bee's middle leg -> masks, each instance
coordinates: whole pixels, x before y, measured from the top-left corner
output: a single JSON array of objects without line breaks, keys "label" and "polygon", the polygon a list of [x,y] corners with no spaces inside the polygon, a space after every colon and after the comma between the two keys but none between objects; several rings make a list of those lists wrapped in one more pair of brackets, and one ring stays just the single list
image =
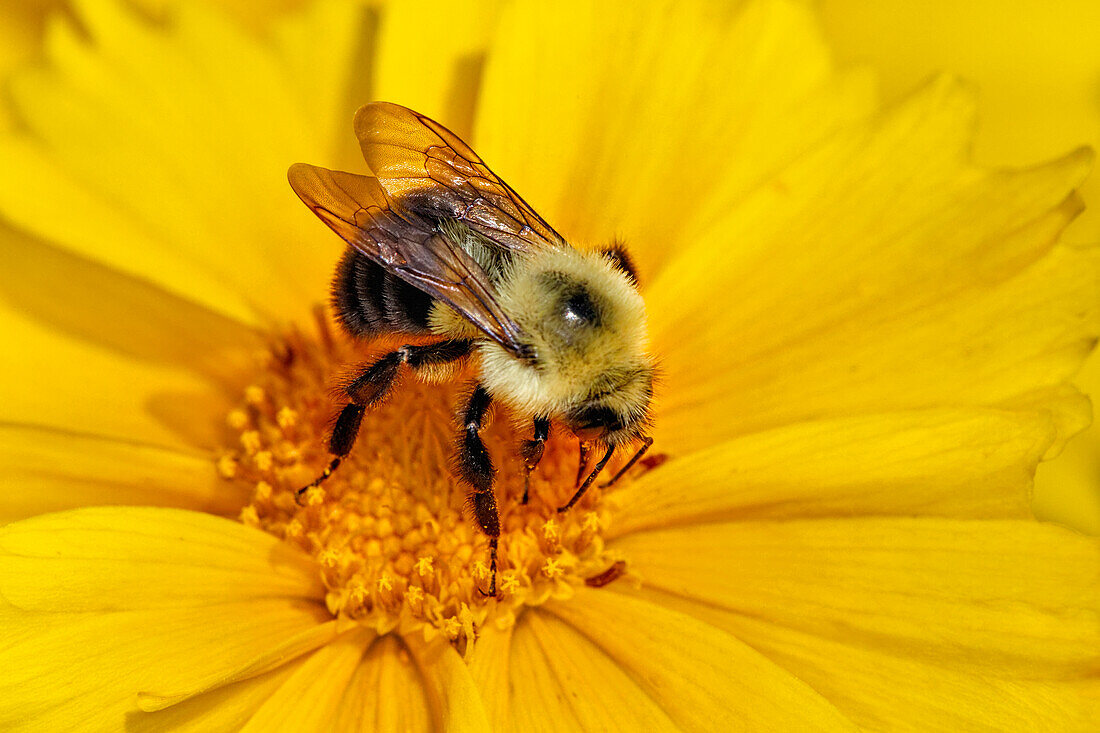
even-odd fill
[{"label": "bee's middle leg", "polygon": [[480,383],[474,389],[464,411],[464,431],[460,439],[456,458],[457,468],[460,478],[470,485],[469,502],[479,527],[489,539],[491,583],[488,593],[482,592],[486,596],[496,596],[497,551],[500,533],[500,518],[493,490],[495,472],[490,455],[480,436],[480,432],[491,402],[491,396]]},{"label": "bee's middle leg", "polygon": [[394,382],[401,364],[407,364],[414,370],[429,368],[459,360],[469,355],[473,344],[467,340],[449,340],[425,345],[405,345],[383,356],[368,366],[346,386],[345,391],[351,401],[340,412],[330,437],[328,449],[333,458],[321,474],[311,483],[297,491],[297,496],[325,481],[335,471],[350,452],[355,442],[366,409],[380,402],[388,393]]}]

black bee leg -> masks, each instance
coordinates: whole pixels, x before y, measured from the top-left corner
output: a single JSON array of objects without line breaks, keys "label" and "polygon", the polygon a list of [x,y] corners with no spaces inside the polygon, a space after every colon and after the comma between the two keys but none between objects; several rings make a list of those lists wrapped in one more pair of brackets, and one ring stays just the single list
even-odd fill
[{"label": "black bee leg", "polygon": [[609,461],[615,449],[615,446],[609,446],[606,452],[597,463],[594,468],[567,503],[556,510],[560,513],[564,512],[571,508],[584,494],[592,483]]},{"label": "black bee leg", "polygon": [[392,387],[402,362],[417,370],[455,361],[469,355],[472,346],[469,340],[453,340],[424,345],[406,345],[382,357],[365,368],[344,390],[351,401],[342,410],[336,421],[329,442],[328,449],[333,458],[321,474],[311,483],[296,492],[299,498],[308,489],[318,486],[333,474],[353,447],[366,409],[381,401]]},{"label": "black bee leg", "polygon": [[642,445],[630,460],[607,482],[601,484],[600,488],[606,488],[611,486],[617,482],[625,473],[637,463],[649,449],[653,443],[653,437],[641,437]]},{"label": "black bee leg", "polygon": [[496,596],[497,549],[500,533],[500,523],[499,514],[493,491],[495,472],[491,458],[479,434],[491,401],[490,395],[481,385],[477,384],[467,404],[464,415],[464,432],[461,438],[456,458],[457,468],[460,478],[470,485],[469,502],[478,525],[489,539],[491,581],[488,593],[481,591],[483,595]]},{"label": "black bee leg", "polygon": [[578,488],[585,473],[588,463],[591,445],[589,442],[580,440],[578,450],[578,467],[574,486]]},{"label": "black bee leg", "polygon": [[534,422],[534,435],[532,440],[525,442],[521,450],[525,468],[524,481],[524,492],[520,504],[527,505],[529,497],[529,486],[530,476],[541,460],[544,452],[545,443],[548,438],[550,429],[550,419],[543,417],[535,417]]}]

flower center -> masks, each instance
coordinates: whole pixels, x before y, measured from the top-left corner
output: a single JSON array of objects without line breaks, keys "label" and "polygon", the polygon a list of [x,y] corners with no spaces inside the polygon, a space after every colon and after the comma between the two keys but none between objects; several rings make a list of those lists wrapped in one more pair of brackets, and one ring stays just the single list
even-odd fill
[{"label": "flower center", "polygon": [[568,434],[551,435],[538,468],[530,477],[530,501],[523,506],[524,470],[519,448],[532,426],[517,430],[506,408],[499,406],[481,434],[497,468],[495,490],[501,521],[496,598],[484,596],[490,585],[488,541],[468,512],[468,488],[454,477],[449,466],[458,435],[455,407],[477,374],[470,370],[443,384],[426,384],[407,374],[396,383],[387,401],[366,412],[355,447],[336,472],[319,486],[297,495],[328,464],[327,435],[341,399],[332,387],[351,365],[366,363],[386,352],[352,343],[323,326],[319,339],[294,332],[279,338],[262,356],[261,368],[227,419],[239,442],[220,456],[217,468],[226,479],[250,484],[252,496],[240,519],[295,544],[317,559],[327,591],[326,603],[332,614],[355,619],[381,633],[429,625],[457,642],[476,638],[476,629],[489,621],[507,626],[521,606],[571,594],[571,586],[588,580],[595,586],[621,573],[623,565],[605,552],[601,534],[610,516],[599,489],[593,488],[567,513],[556,512],[574,492],[579,460],[577,440]]}]

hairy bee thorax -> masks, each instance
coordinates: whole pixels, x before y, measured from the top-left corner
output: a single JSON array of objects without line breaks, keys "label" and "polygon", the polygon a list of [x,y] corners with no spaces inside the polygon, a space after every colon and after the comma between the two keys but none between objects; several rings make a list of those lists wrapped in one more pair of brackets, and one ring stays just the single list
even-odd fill
[{"label": "hairy bee thorax", "polygon": [[561,416],[570,427],[596,417],[605,418],[607,426],[634,433],[644,419],[651,394],[653,365],[645,351],[647,336],[644,304],[630,276],[601,253],[559,248],[540,251],[513,262],[503,274],[499,287],[500,302],[520,325],[535,357],[527,362],[519,360],[492,342],[482,342],[479,348],[482,360],[482,380],[491,394],[528,414]]}]

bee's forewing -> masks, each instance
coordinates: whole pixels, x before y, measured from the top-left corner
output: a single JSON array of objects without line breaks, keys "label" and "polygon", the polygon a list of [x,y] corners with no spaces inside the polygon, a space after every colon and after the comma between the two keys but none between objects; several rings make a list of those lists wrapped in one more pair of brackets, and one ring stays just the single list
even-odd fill
[{"label": "bee's forewing", "polygon": [[507,249],[525,251],[530,249],[564,244],[562,237],[548,224],[510,187],[495,175],[466,143],[437,122],[404,107],[390,103],[376,102],[361,107],[355,115],[354,128],[367,164],[398,209],[434,220],[446,218],[463,222],[488,239]]}]

